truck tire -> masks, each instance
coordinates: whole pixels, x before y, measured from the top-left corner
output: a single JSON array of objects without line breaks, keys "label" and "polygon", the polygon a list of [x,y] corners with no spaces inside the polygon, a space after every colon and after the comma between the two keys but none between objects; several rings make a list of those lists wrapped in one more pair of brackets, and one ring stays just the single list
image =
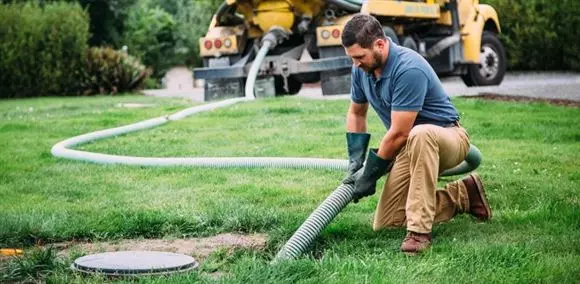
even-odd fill
[{"label": "truck tire", "polygon": [[467,86],[480,86],[499,85],[502,81],[506,72],[507,66],[507,59],[504,46],[503,45],[495,33],[484,31],[482,38],[480,56],[481,60],[480,64],[474,64],[467,66],[467,73],[461,76],[462,79]]}]

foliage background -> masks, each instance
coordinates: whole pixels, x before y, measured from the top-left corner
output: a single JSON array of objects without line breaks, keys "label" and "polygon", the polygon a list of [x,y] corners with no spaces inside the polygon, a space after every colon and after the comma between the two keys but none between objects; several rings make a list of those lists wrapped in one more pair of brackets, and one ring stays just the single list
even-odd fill
[{"label": "foliage background", "polygon": [[33,4],[23,6],[17,5],[0,5],[0,97],[21,97],[68,94],[77,92],[76,85],[77,78],[81,75],[83,55],[87,48],[87,40],[89,36],[88,17],[86,13],[79,4],[56,3],[42,8]]},{"label": "foliage background", "polygon": [[[212,16],[223,0],[176,0],[172,1],[154,0],[0,0],[0,85],[0,97],[25,97],[30,96],[87,94],[77,82],[84,69],[82,62],[87,49],[91,47],[109,47],[118,51],[127,46],[129,55],[134,56],[150,69],[154,80],[148,87],[157,87],[168,69],[175,65],[200,66],[198,39],[205,34]],[[501,39],[506,46],[510,70],[553,70],[580,71],[580,34],[578,30],[580,23],[580,1],[574,0],[551,1],[545,0],[480,0],[484,4],[490,4],[498,11],[502,32]],[[14,10],[14,3],[27,4],[26,8],[20,12]],[[130,70],[125,73],[136,73]]]},{"label": "foliage background", "polygon": [[139,56],[147,66],[153,67],[155,78],[161,78],[170,67],[177,65],[199,65],[201,61],[199,55],[198,39],[205,34],[213,13],[222,1],[202,1],[180,0],[171,1],[153,0],[139,0],[129,12],[125,25],[125,36],[122,44],[128,45],[130,53]]},{"label": "foliage background", "polygon": [[516,70],[567,70],[580,71],[580,33],[578,27],[580,27],[580,1],[572,0],[551,1],[547,0],[482,0],[481,3],[489,4],[497,10],[499,16],[502,33],[501,40],[505,44],[509,60],[509,69]]}]

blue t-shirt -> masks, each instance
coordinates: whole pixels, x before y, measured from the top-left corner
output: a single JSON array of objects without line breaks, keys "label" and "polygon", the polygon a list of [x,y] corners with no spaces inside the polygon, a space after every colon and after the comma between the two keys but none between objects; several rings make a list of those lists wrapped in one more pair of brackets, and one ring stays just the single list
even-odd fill
[{"label": "blue t-shirt", "polygon": [[459,120],[458,112],[451,102],[434,70],[424,58],[413,50],[397,45],[389,39],[389,54],[380,78],[376,79],[374,74],[368,73],[361,69],[353,66],[352,73],[351,99],[354,103],[365,103],[369,102],[387,128],[391,126],[391,111],[418,111],[414,125],[423,124],[433,124],[441,126],[445,126]]}]

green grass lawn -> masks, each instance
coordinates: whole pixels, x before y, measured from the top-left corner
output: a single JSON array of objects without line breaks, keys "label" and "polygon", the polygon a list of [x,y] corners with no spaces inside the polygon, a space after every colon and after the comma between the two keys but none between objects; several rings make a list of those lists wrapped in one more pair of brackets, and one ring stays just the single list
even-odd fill
[{"label": "green grass lawn", "polygon": [[[347,207],[323,232],[302,258],[272,266],[268,263],[279,249],[320,202],[338,186],[344,173],[328,170],[264,169],[221,169],[174,167],[159,168],[93,164],[51,157],[50,148],[57,142],[76,135],[173,113],[192,105],[189,101],[138,96],[46,99],[0,100],[0,247],[30,247],[39,242],[47,244],[70,240],[111,240],[129,238],[181,238],[213,235],[224,232],[263,233],[269,235],[266,250],[239,249],[232,254],[218,252],[205,259],[199,272],[165,278],[143,279],[152,282],[216,281],[245,283],[298,282],[313,283],[330,282],[349,283],[470,282],[565,283],[580,281],[580,109],[535,103],[522,104],[455,98],[454,102],[461,112],[462,122],[483,154],[484,160],[478,171],[484,180],[494,215],[491,223],[477,224],[469,216],[459,216],[451,222],[434,227],[434,246],[427,254],[410,258],[397,251],[406,230],[398,229],[372,232],[371,222],[379,194]],[[221,157],[254,156],[345,158],[344,126],[348,101],[319,101],[287,97],[241,104],[189,117],[154,129],[83,145],[80,149],[105,153],[152,157],[191,156]],[[51,250],[30,251],[23,259],[0,262],[0,281],[34,279],[60,283],[107,280],[100,278],[84,278],[67,269],[73,258],[57,259]],[[372,110],[369,124],[373,145],[377,145],[385,130]],[[120,103],[154,104],[146,108],[123,108]],[[220,278],[209,274],[219,272]]]}]

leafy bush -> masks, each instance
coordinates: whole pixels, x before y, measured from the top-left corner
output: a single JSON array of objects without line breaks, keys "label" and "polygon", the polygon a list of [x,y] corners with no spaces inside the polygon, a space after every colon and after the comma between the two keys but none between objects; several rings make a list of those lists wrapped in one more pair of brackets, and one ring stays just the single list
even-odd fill
[{"label": "leafy bush", "polygon": [[214,12],[223,0],[200,1],[184,0],[167,1],[157,0],[140,0],[131,8],[125,26],[124,44],[128,45],[130,54],[134,54],[142,60],[145,65],[153,68],[153,77],[161,78],[170,67],[177,65],[200,65],[198,41],[200,37],[204,35]]},{"label": "leafy bush", "polygon": [[161,77],[167,70],[171,66],[171,62],[174,55],[174,49],[175,45],[174,32],[176,24],[172,16],[159,7],[148,8],[147,1],[144,1],[135,6],[130,12],[126,26],[125,44],[128,45],[129,52],[140,58],[144,64],[153,68],[153,72],[154,77]]},{"label": "leafy bush", "polygon": [[144,82],[149,76],[151,71],[142,64],[135,58],[123,52],[115,50],[111,48],[99,48],[95,47],[88,50],[84,61],[83,75],[80,84],[84,94],[100,94],[105,93],[110,94],[114,94],[133,91],[142,87]]},{"label": "leafy bush", "polygon": [[198,1],[198,2],[186,0],[168,1],[157,1],[164,4],[164,9],[173,15],[177,23],[175,32],[176,46],[175,50],[179,62],[192,66],[200,66],[202,61],[199,55],[199,38],[205,35],[209,26],[211,20],[219,5],[225,1],[220,0]]},{"label": "leafy bush", "polygon": [[580,1],[574,0],[551,1],[547,0],[485,0],[480,2],[489,4],[495,8],[498,12],[502,29],[502,41],[505,43],[511,69],[538,70],[573,70],[580,71],[580,38],[577,31],[580,24]]},{"label": "leafy bush", "polygon": [[81,72],[84,53],[87,47],[87,41],[89,36],[88,17],[86,13],[78,4],[62,3],[53,3],[41,7],[36,4],[0,4],[0,98],[71,94],[78,93],[77,79]]},{"label": "leafy bush", "polygon": [[43,5],[60,1],[71,2],[77,2],[86,10],[90,19],[89,28],[90,35],[89,42],[91,46],[109,45],[120,48],[119,44],[122,38],[124,27],[124,23],[131,6],[139,0],[57,0],[0,0],[0,3],[23,3],[34,2]]}]

